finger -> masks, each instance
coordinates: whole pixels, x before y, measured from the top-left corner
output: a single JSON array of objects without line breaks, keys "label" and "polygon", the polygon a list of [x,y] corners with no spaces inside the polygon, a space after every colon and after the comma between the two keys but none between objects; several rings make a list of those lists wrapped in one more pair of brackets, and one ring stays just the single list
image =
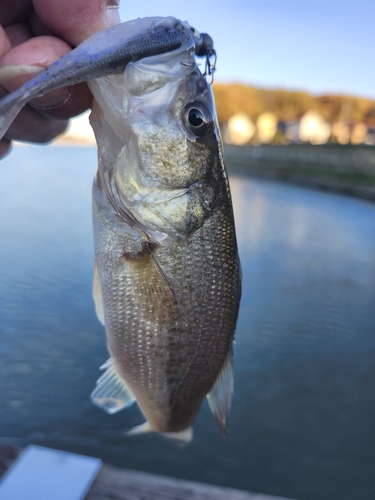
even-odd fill
[{"label": "finger", "polygon": [[1,0],[0,5],[0,23],[3,27],[8,26],[15,23],[27,21],[32,11],[32,4],[31,0]]},{"label": "finger", "polygon": [[[5,148],[6,141],[15,140],[40,143],[48,142],[65,131],[69,121],[55,120],[42,115],[28,106],[25,106],[21,111],[7,131],[4,138],[7,139],[2,147]],[[7,93],[2,87],[0,87],[0,98]]]},{"label": "finger", "polygon": [[[71,50],[70,46],[61,40],[54,37],[35,37],[22,44],[15,47],[3,56],[0,60],[0,84],[4,86],[10,92],[17,89],[46,67],[50,66],[54,62]],[[92,97],[86,84],[80,84],[73,87],[66,87],[61,89],[57,89],[47,93],[43,96],[32,100],[30,104],[40,112],[46,116],[59,119],[66,119],[79,114],[89,108],[92,102]]]},{"label": "finger", "polygon": [[10,151],[11,145],[11,141],[7,139],[3,138],[0,142],[0,158],[2,158],[6,156]]},{"label": "finger", "polygon": [[4,31],[7,36],[10,43],[9,51],[12,48],[25,42],[34,36],[32,31],[27,23],[16,23],[5,28]]},{"label": "finger", "polygon": [[0,66],[15,65],[28,65],[40,67],[42,69],[50,65],[64,55],[71,51],[71,47],[64,41],[54,37],[44,36],[31,38],[23,43],[14,47],[0,59]]},{"label": "finger", "polygon": [[0,58],[5,54],[11,49],[11,43],[4,29],[0,26]]},{"label": "finger", "polygon": [[47,28],[34,11],[33,11],[29,19],[29,23],[32,30],[35,36],[53,36],[53,33]]},{"label": "finger", "polygon": [[9,128],[4,137],[9,140],[14,140],[38,143],[45,143],[51,141],[57,136],[63,133],[67,128],[69,122],[62,120],[55,120],[47,117],[39,113],[27,105],[20,113]]},{"label": "finger", "polygon": [[[86,83],[81,83],[76,85],[66,88],[67,92],[65,100],[61,101],[56,104],[47,105],[45,100],[41,106],[40,101],[47,98],[48,94],[52,94],[53,92],[57,92],[62,89],[50,92],[41,98],[32,100],[31,103],[32,107],[41,113],[45,116],[61,120],[67,120],[84,112],[92,106],[93,97]],[[58,97],[62,97],[60,93]]]},{"label": "finger", "polygon": [[35,11],[43,23],[54,33],[75,46],[90,36],[98,31],[119,23],[120,19],[118,11],[119,0],[34,0],[33,2]]}]

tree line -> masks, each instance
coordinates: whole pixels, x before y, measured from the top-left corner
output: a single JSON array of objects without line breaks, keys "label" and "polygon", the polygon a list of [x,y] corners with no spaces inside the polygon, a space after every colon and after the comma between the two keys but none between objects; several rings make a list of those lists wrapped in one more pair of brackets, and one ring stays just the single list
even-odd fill
[{"label": "tree line", "polygon": [[331,123],[341,121],[351,124],[363,122],[369,127],[375,127],[375,101],[366,98],[329,94],[317,96],[301,91],[292,91],[284,89],[276,89],[272,90],[254,87],[241,84],[228,84],[214,83],[213,88],[219,122],[224,123],[228,121],[230,117],[239,112],[245,113],[253,120],[266,111],[273,112],[279,120],[290,121],[298,119],[308,110],[315,110],[327,121]]}]

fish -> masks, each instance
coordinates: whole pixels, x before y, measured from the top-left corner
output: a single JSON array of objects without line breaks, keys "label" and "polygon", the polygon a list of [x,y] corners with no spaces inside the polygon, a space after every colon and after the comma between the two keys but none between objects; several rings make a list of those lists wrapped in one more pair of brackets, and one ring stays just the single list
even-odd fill
[{"label": "fish", "polygon": [[[182,444],[191,441],[193,434],[192,425],[205,396],[222,433],[225,435],[233,390],[233,344],[240,302],[242,279],[230,190],[212,90],[194,56],[213,52],[213,44],[188,25],[172,18],[149,18],[131,22],[131,40],[143,50],[115,70],[105,54],[113,53],[114,42],[104,35],[106,48],[98,49],[100,70],[82,69],[87,54],[77,48],[76,63],[82,68],[74,73],[74,82],[86,80],[94,97],[90,121],[95,133],[98,149],[98,168],[93,185],[93,222],[95,255],[93,293],[97,316],[105,327],[110,359],[101,367],[104,371],[91,394],[92,401],[108,413],[113,414],[137,402],[146,422],[128,431],[129,435],[153,431]],[[163,49],[155,52],[149,43],[150,33],[155,26],[162,26],[165,31],[176,29],[185,33],[173,47],[161,37]],[[69,67],[53,79],[47,75],[44,90],[67,81],[64,72],[73,73]],[[11,96],[3,107],[0,100],[0,120],[9,113],[8,103],[13,100],[19,106],[26,101],[21,92],[15,101]]]}]

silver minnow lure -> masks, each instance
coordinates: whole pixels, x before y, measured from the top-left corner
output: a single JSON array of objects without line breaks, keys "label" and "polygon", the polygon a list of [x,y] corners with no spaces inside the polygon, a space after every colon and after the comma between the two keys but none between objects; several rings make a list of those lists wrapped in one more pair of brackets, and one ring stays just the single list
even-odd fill
[{"label": "silver minnow lure", "polygon": [[[212,92],[195,61],[198,37],[188,26],[172,18],[126,22],[131,29],[131,41],[144,40],[156,26],[184,32],[187,37],[177,45],[156,53],[142,45],[143,57],[135,56],[124,64],[120,72],[104,62],[119,40],[101,35],[108,47],[100,47],[99,63],[102,72],[87,70],[74,76],[75,81],[92,78],[88,84],[94,96],[93,110],[90,118],[98,142],[99,164],[93,187],[93,213],[95,256],[93,293],[98,317],[105,326],[110,356],[91,396],[93,402],[112,414],[137,401],[146,419],[145,423],[128,432],[156,431],[181,443],[189,441],[193,435],[191,425],[205,396],[221,430],[225,433],[233,387],[232,347],[241,293],[241,277],[231,199]],[[67,80],[62,72],[58,78],[65,85]],[[81,68],[87,53],[82,50]],[[4,108],[0,100],[0,115]]]},{"label": "silver minnow lure", "polygon": [[152,17],[119,24],[97,33],[90,37],[69,53],[34,77],[19,89],[0,100],[0,139],[2,138],[21,109],[32,99],[52,90],[114,73],[121,73],[129,62],[138,60],[146,56],[156,55],[176,49],[182,45],[188,40],[194,40],[196,53],[201,54],[207,35],[199,33],[188,25],[172,17]]}]

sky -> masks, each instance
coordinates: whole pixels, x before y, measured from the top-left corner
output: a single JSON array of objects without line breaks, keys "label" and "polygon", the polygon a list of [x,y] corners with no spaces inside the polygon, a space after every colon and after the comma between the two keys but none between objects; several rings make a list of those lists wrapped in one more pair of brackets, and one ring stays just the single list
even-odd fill
[{"label": "sky", "polygon": [[171,15],[179,19],[187,21],[199,31],[209,33],[214,40],[218,55],[217,72],[214,79],[219,82],[237,82],[269,88],[278,87],[297,90],[305,90],[317,95],[331,93],[375,98],[375,39],[374,32],[375,4],[369,0],[344,1],[332,0],[193,0],[187,2],[172,0],[136,0],[132,3],[121,0],[120,11],[122,21],[143,17]]}]

